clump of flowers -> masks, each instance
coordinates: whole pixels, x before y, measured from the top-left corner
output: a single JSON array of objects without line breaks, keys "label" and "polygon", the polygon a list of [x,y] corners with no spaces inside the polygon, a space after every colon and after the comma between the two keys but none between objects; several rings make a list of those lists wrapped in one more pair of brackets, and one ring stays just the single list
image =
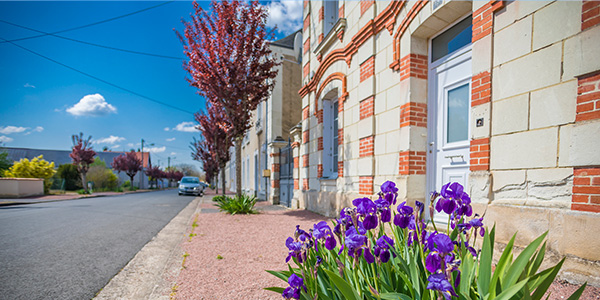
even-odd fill
[{"label": "clump of flowers", "polygon": [[[338,218],[333,220],[333,229],[324,221],[317,223],[307,233],[297,225],[293,237],[288,237],[285,243],[289,251],[286,262],[294,262],[296,267],[289,266],[289,271],[267,271],[280,278],[286,279],[289,285],[286,289],[275,287],[266,289],[281,293],[284,299],[442,299],[481,299],[489,297],[522,298],[540,299],[560,269],[562,262],[546,271],[537,272],[544,256],[545,246],[536,252],[546,234],[533,241],[516,259],[529,260],[529,263],[512,267],[512,245],[514,237],[504,251],[494,273],[491,266],[495,228],[490,231],[485,229],[482,216],[473,213],[470,198],[462,185],[456,182],[445,184],[439,192],[432,192],[429,204],[429,216],[425,215],[425,203],[416,201],[414,207],[404,201],[397,205],[398,189],[392,181],[383,183],[375,201],[369,198],[358,198],[352,201],[353,207],[343,209]],[[440,231],[431,220],[435,213],[448,215],[448,221]],[[481,251],[475,249],[478,235],[483,238]],[[529,293],[531,297],[524,297],[524,293]]]}]

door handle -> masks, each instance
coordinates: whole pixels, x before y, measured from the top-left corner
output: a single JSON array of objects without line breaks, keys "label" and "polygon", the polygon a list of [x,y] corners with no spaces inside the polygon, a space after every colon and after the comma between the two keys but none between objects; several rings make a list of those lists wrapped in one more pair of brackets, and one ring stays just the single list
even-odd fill
[{"label": "door handle", "polygon": [[454,162],[454,158],[459,158],[463,161],[465,161],[464,159],[464,155],[448,155],[450,156],[445,156],[445,158],[449,159],[447,158],[451,159],[452,162]]}]

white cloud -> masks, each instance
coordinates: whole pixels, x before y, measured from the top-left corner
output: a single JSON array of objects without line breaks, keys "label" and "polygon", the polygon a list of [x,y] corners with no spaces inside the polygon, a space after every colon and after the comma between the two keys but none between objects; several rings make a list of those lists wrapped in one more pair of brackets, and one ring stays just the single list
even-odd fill
[{"label": "white cloud", "polygon": [[9,143],[13,141],[15,139],[5,136],[0,136],[0,143]]},{"label": "white cloud", "polygon": [[174,152],[171,152],[170,155],[176,155],[178,153]]},{"label": "white cloud", "polygon": [[169,127],[165,127],[164,130],[164,131],[168,131],[171,129]]},{"label": "white cloud", "polygon": [[117,149],[121,147],[121,145],[115,145],[114,144],[113,149]]},{"label": "white cloud", "polygon": [[196,132],[197,130],[195,127],[195,126],[194,122],[183,122],[179,124],[174,128],[171,130],[174,130],[182,132]]},{"label": "white cloud", "polygon": [[285,0],[283,1],[273,1],[266,5],[268,12],[267,26],[272,27],[277,26],[279,31],[287,35],[292,33],[302,27],[303,1],[297,1]]},{"label": "white cloud", "polygon": [[112,105],[106,102],[103,96],[99,94],[85,95],[78,103],[71,107],[66,109],[67,112],[73,115],[78,116],[102,116],[117,112],[117,109]]},{"label": "white cloud", "polygon": [[130,147],[134,147],[134,144],[132,143],[128,143],[127,146]]},{"label": "white cloud", "polygon": [[23,127],[11,126],[8,126],[4,127],[0,127],[0,134],[7,134],[20,133],[25,131],[30,128],[28,127]]},{"label": "white cloud", "polygon": [[33,132],[41,132],[45,129],[41,126],[38,126],[31,131]]},{"label": "white cloud", "polygon": [[144,149],[145,151],[146,153],[146,151],[152,153],[160,153],[165,151],[166,149],[166,147],[164,146],[162,147],[152,147]]},{"label": "white cloud", "polygon": [[124,141],[125,139],[124,137],[120,137],[111,135],[109,137],[103,138],[98,139],[94,141],[94,144],[109,144],[113,145],[118,142]]},{"label": "white cloud", "polygon": [[26,88],[35,88],[33,89],[37,88],[33,85],[29,83],[27,83],[23,86]]},{"label": "white cloud", "polygon": [[176,140],[176,138],[174,137],[172,138],[167,138],[166,141],[170,142]]}]

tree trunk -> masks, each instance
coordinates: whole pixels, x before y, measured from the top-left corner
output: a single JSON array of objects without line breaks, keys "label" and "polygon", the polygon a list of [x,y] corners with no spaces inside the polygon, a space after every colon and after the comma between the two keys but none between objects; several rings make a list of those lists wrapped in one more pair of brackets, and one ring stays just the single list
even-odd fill
[{"label": "tree trunk", "polygon": [[235,154],[236,164],[236,193],[237,197],[241,197],[242,191],[242,181],[241,183],[242,177],[242,165],[241,167],[242,162],[241,153],[242,141],[243,137],[237,137],[235,141],[235,148],[236,156]]},{"label": "tree trunk", "polygon": [[90,192],[88,190],[87,181],[86,172],[81,172],[82,183],[84,191],[86,194]]},{"label": "tree trunk", "polygon": [[134,176],[128,176],[130,177],[131,187],[130,185],[130,190],[134,190],[133,181],[134,183],[134,178],[135,174]]},{"label": "tree trunk", "polygon": [[213,181],[214,179],[213,183],[214,185],[216,190],[216,194],[220,193],[219,192],[219,188],[218,186],[219,182],[218,179],[218,174],[214,176]]},{"label": "tree trunk", "polygon": [[222,195],[225,196],[225,185],[226,187],[225,180],[225,165],[224,163],[221,167],[221,173],[222,189]]}]

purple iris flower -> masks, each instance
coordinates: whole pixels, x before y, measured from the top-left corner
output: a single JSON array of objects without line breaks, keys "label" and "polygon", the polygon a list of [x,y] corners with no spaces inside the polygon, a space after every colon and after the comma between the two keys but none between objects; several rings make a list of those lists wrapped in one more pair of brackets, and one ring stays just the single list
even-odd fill
[{"label": "purple iris flower", "polygon": [[[348,254],[352,257],[359,258],[362,253],[362,249],[367,241],[367,237],[361,234],[357,233],[355,229],[351,228],[346,232],[345,245],[348,249]],[[368,261],[370,257],[365,256]],[[369,254],[367,254],[372,256],[368,250]]]},{"label": "purple iris flower", "polygon": [[299,238],[303,243],[306,239],[310,239],[310,234],[309,234],[305,231],[301,229],[300,230],[300,225],[296,225],[295,237],[297,241]]},{"label": "purple iris flower", "polygon": [[390,208],[391,202],[385,199],[380,197],[379,199],[374,201],[378,211],[380,212],[381,220],[384,224],[391,221],[391,210]]},{"label": "purple iris flower", "polygon": [[427,243],[427,248],[431,250],[426,259],[426,267],[429,272],[434,273],[438,270],[442,268],[442,260],[446,259],[446,254],[448,254],[454,250],[454,244],[452,240],[445,234],[440,233],[436,233],[429,236]]},{"label": "purple iris flower", "polygon": [[358,198],[353,200],[353,204],[356,208],[357,213],[364,216],[375,212],[376,208],[375,204],[371,199],[367,198]]},{"label": "purple iris flower", "polygon": [[378,256],[381,261],[381,262],[386,263],[390,258],[390,253],[389,249],[394,246],[394,241],[390,238],[385,235],[381,236],[376,242],[375,252],[375,256]]},{"label": "purple iris flower", "polygon": [[402,228],[407,228],[413,216],[413,208],[404,204],[406,204],[406,202],[402,202],[398,207],[397,209],[399,213],[394,218],[394,224],[399,227]]},{"label": "purple iris flower", "polygon": [[303,279],[295,274],[292,274],[288,279],[288,283],[290,286],[286,288],[282,294],[283,297],[288,300],[293,298],[294,299],[299,299],[302,287],[306,292],[306,287],[303,282]]},{"label": "purple iris flower", "polygon": [[381,186],[381,193],[383,194],[385,199],[391,204],[395,205],[396,204],[396,200],[398,189],[393,181],[385,181]]},{"label": "purple iris flower", "polygon": [[302,253],[303,243],[295,241],[292,237],[288,237],[286,241],[286,245],[289,250],[289,253],[286,259],[286,264],[292,258],[290,257],[295,257],[300,261],[298,262],[302,263]]},{"label": "purple iris flower", "polygon": [[483,222],[482,224],[483,217],[481,218],[475,218],[468,222],[477,232],[478,227],[479,229],[479,234],[483,237],[485,233],[485,229],[483,226]]},{"label": "purple iris flower", "polygon": [[428,277],[428,282],[427,289],[436,290],[443,294],[446,300],[450,300],[452,296],[457,296],[452,286],[444,274],[433,274]]},{"label": "purple iris flower", "polygon": [[380,188],[383,193],[396,193],[398,192],[398,188],[396,186],[394,182],[390,181],[385,181],[381,186],[381,188]]},{"label": "purple iris flower", "polygon": [[[322,221],[314,225],[313,230],[313,236],[316,240],[325,239],[325,247],[329,250],[330,250],[334,249],[336,245],[336,241],[332,233],[331,229],[325,221]],[[315,249],[316,247],[316,242],[315,244]]]}]

